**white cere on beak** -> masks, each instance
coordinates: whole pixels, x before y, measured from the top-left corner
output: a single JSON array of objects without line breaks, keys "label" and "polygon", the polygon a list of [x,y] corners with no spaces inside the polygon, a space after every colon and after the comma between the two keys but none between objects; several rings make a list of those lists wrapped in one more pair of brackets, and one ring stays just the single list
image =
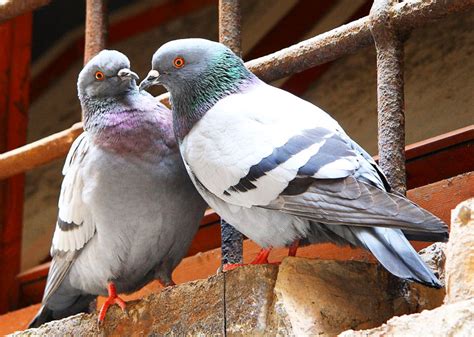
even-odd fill
[{"label": "white cere on beak", "polygon": [[151,79],[153,79],[159,77],[159,72],[156,70],[150,70],[147,76],[148,77]]},{"label": "white cere on beak", "polygon": [[117,75],[122,78],[126,77],[136,79],[134,80],[138,80],[139,78],[139,76],[134,72],[127,68],[124,68],[118,71]]}]

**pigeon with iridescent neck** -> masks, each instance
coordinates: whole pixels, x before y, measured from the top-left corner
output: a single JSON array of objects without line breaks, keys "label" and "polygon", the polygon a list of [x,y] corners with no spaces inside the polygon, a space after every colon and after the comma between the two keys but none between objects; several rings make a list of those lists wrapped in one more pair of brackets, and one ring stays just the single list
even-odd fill
[{"label": "pigeon with iridescent neck", "polygon": [[146,92],[139,92],[136,82],[138,76],[131,71],[128,58],[120,52],[105,49],[89,61],[78,76],[78,93],[84,115],[84,131],[73,144],[67,156],[63,171],[64,176],[59,201],[59,213],[51,249],[52,260],[41,308],[30,326],[35,328],[45,322],[89,310],[89,305],[97,295],[109,296],[99,313],[99,322],[104,319],[108,306],[115,303],[125,309],[125,302],[116,294],[136,291],[155,278],[165,285],[172,285],[171,273],[187,252],[205,209],[205,203],[196,191],[185,170],[173,132],[171,111]]},{"label": "pigeon with iridescent neck", "polygon": [[439,281],[432,272],[422,261],[406,238],[432,241],[447,240],[447,226],[439,219],[393,190],[374,160],[344,132],[338,123],[320,108],[289,93],[264,83],[248,70],[241,59],[222,44],[202,39],[185,39],[167,42],[153,54],[152,69],[147,77],[140,85],[141,89],[160,83],[168,89],[172,106],[175,133],[179,140],[181,154],[189,174],[200,193],[212,208],[241,232],[265,248],[258,260],[265,261],[271,247],[290,246],[295,242],[312,243],[330,242],[369,250],[388,271],[401,278],[418,282],[434,287],[440,287]]}]

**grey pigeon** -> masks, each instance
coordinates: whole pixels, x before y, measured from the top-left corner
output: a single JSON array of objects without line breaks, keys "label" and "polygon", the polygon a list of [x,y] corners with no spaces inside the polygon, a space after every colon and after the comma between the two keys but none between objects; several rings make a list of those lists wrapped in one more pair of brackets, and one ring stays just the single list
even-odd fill
[{"label": "grey pigeon", "polygon": [[84,115],[84,131],[73,144],[67,156],[63,171],[64,178],[59,199],[59,213],[51,248],[52,260],[41,308],[29,327],[36,327],[46,322],[89,310],[89,305],[97,295],[110,296],[99,317],[104,318],[108,305],[116,303],[123,307],[124,303],[115,293],[129,293],[137,290],[152,280],[157,279],[164,285],[172,285],[171,273],[185,255],[197,230],[206,205],[195,189],[185,170],[173,132],[171,111],[146,92],[139,92],[136,82],[138,76],[130,70],[130,63],[127,57],[118,51],[104,50],[89,61],[80,73],[78,79],[78,93]]},{"label": "grey pigeon", "polygon": [[434,287],[441,287],[438,280],[406,239],[447,240],[447,226],[439,219],[391,189],[381,170],[367,152],[350,139],[338,123],[320,108],[289,93],[266,84],[246,69],[243,61],[222,44],[202,39],[184,39],[169,42],[160,47],[153,56],[152,69],[140,86],[141,90],[157,83],[164,86],[170,91],[174,121],[174,130],[179,140],[180,150],[190,177],[201,194],[211,207],[237,229],[263,247],[289,246],[297,240],[307,243],[329,242],[365,248],[370,251],[387,270],[403,279],[412,280]]}]

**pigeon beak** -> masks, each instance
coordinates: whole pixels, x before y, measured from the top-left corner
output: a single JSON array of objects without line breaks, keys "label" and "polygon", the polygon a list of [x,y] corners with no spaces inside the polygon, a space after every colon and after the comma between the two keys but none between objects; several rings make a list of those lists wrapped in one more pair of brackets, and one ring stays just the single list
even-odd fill
[{"label": "pigeon beak", "polygon": [[118,77],[123,80],[128,79],[132,79],[139,80],[139,76],[134,72],[127,68],[123,68],[122,70],[121,68],[117,74]]},{"label": "pigeon beak", "polygon": [[151,86],[159,84],[159,77],[160,75],[158,71],[156,70],[150,70],[150,71],[145,79],[141,82],[139,86],[139,91],[144,90]]}]

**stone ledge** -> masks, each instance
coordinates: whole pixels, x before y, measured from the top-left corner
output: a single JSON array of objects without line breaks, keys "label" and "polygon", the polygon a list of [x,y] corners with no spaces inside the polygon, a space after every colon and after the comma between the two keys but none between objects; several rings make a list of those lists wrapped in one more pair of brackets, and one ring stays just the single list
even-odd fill
[{"label": "stone ledge", "polygon": [[426,310],[418,314],[406,315],[398,317],[394,317],[381,326],[370,330],[356,331],[350,330],[339,334],[339,337],[375,337],[390,336],[395,337],[418,336],[452,336],[465,337],[472,336],[474,329],[474,299],[462,301],[452,304],[444,305],[438,308],[431,310]]},{"label": "stone ledge", "polygon": [[[427,308],[418,304],[423,302],[429,307],[435,305],[425,297],[433,294],[416,292],[416,300],[412,299],[413,291],[401,292],[406,286],[377,265],[363,262],[316,260],[296,257],[285,259],[279,267],[273,265],[241,267],[233,271],[166,289],[159,293],[152,294],[138,301],[130,302],[126,314],[116,307],[111,308],[103,325],[99,327],[96,322],[97,314],[82,314],[46,324],[39,328],[16,333],[15,336],[90,335],[223,335],[225,327],[228,336],[258,335],[273,336],[282,335],[293,336],[312,335],[333,336],[347,329],[365,329],[379,326],[395,314],[404,314]],[[432,290],[437,294],[444,294],[443,290]],[[416,306],[411,305],[411,301],[417,302]]]}]

